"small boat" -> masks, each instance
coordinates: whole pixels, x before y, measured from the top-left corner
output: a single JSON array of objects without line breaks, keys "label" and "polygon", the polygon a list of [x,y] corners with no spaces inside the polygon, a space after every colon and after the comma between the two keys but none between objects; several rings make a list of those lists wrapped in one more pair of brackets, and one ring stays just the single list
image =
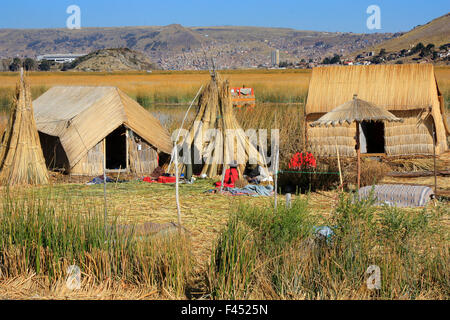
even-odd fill
[{"label": "small boat", "polygon": [[256,105],[256,101],[253,88],[243,87],[234,87],[236,88],[231,88],[231,91],[233,106],[240,108],[245,106],[248,107],[253,107]]}]

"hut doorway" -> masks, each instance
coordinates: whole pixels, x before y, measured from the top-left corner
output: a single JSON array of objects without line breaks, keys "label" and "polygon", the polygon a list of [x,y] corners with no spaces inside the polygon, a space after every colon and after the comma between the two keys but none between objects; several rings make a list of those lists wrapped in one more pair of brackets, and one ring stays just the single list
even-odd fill
[{"label": "hut doorway", "polygon": [[385,153],[385,124],[380,121],[364,121],[360,123],[360,135],[361,153],[374,154],[380,154]]},{"label": "hut doorway", "polygon": [[127,145],[126,130],[124,126],[120,126],[106,137],[105,156],[106,154],[106,169],[111,171],[112,170],[127,170]]}]

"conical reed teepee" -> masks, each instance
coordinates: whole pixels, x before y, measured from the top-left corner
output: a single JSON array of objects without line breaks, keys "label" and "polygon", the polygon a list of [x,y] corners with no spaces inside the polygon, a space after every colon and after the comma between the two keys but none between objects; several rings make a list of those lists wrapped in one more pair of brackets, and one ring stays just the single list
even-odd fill
[{"label": "conical reed teepee", "polygon": [[[202,91],[200,95],[198,105],[199,109],[189,130],[189,134],[184,138],[184,144],[191,148],[192,154],[196,153],[197,159],[203,159],[203,163],[201,174],[205,174],[209,177],[216,177],[223,173],[224,163],[226,168],[232,162],[238,164],[238,169],[242,175],[247,162],[256,163],[260,165],[268,174],[267,165],[264,157],[250,141],[234,116],[231,94],[228,81],[223,81],[219,75],[213,72],[211,76],[211,80]],[[212,139],[208,134],[209,129],[215,129],[216,133]],[[231,135],[226,134],[231,131]]]},{"label": "conical reed teepee", "polygon": [[2,138],[0,149],[0,185],[20,185],[27,184],[36,185],[48,183],[48,173],[40,143],[39,137],[34,117],[32,105],[32,100],[30,88],[21,69],[21,79],[17,85],[14,99],[8,124]]}]

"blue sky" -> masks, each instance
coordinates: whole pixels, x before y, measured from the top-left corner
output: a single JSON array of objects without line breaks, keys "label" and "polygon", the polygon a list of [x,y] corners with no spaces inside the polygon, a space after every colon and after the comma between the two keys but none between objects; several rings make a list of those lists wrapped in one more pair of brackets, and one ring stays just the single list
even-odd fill
[{"label": "blue sky", "polygon": [[0,28],[65,28],[68,15],[65,9],[70,5],[78,5],[81,9],[81,27],[145,26],[177,23],[187,26],[220,26],[227,25],[250,26],[285,27],[303,30],[333,31],[367,33],[374,32],[366,28],[366,21],[369,16],[365,11],[369,5],[378,5],[381,10],[381,29],[377,32],[390,32],[407,31],[419,24],[423,24],[450,11],[450,0],[345,0],[240,0],[163,0],[157,1],[149,0],[8,0],[2,2],[0,14]]}]

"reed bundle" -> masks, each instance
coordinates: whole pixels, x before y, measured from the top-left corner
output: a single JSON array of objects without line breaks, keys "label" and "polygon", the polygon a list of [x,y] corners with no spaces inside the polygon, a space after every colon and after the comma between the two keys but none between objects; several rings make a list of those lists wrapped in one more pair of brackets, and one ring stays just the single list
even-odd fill
[{"label": "reed bundle", "polygon": [[[237,162],[239,171],[242,176],[247,162],[255,162],[266,169],[267,165],[264,157],[250,141],[234,116],[231,95],[228,81],[224,81],[218,74],[214,73],[211,77],[211,81],[207,84],[199,96],[198,111],[190,128],[189,132],[185,138],[184,143],[190,147],[192,152],[198,153],[203,160],[203,166],[200,174],[205,174],[209,177],[216,177],[222,172],[224,167],[232,162]],[[208,137],[210,129],[217,129],[215,137]]]},{"label": "reed bundle", "polygon": [[0,150],[0,181],[1,185],[21,185],[26,184],[39,185],[48,183],[48,173],[43,154],[35,121],[33,111],[30,86],[22,74],[21,79],[17,85],[15,95],[11,109],[10,117],[5,131],[2,138]]}]

